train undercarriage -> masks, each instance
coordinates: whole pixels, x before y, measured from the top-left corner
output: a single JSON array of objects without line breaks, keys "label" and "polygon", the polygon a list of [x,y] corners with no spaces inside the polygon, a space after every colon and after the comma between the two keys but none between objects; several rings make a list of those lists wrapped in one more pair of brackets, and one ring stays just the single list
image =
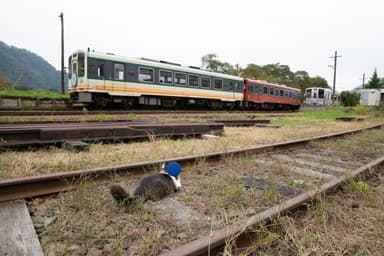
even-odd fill
[{"label": "train undercarriage", "polygon": [[231,102],[224,102],[220,100],[182,97],[168,97],[148,95],[142,95],[139,97],[113,96],[105,93],[96,93],[81,92],[70,94],[70,105],[73,107],[86,107],[91,109],[114,108],[130,109],[134,108],[179,109],[237,109],[241,108],[242,103],[241,101]]}]

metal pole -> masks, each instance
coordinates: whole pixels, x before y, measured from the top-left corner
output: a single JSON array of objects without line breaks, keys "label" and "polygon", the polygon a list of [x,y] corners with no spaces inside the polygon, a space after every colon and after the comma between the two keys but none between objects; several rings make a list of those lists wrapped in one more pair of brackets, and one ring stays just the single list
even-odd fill
[{"label": "metal pole", "polygon": [[336,73],[337,57],[337,51],[335,51],[334,64],[334,70],[333,85],[333,106],[334,104],[335,89],[336,79]]},{"label": "metal pole", "polygon": [[64,82],[64,29],[63,18],[63,14],[62,12],[59,16],[61,20],[61,93],[63,94],[65,93]]},{"label": "metal pole", "polygon": [[362,89],[364,89],[365,85],[365,73],[363,73],[363,80]]},{"label": "metal pole", "polygon": [[336,104],[335,103],[336,96],[335,91],[336,79],[336,75],[337,59],[339,57],[343,57],[337,55],[337,51],[335,51],[335,55],[329,58],[334,58],[334,63],[333,67],[334,69],[333,86],[332,101],[332,105]]}]

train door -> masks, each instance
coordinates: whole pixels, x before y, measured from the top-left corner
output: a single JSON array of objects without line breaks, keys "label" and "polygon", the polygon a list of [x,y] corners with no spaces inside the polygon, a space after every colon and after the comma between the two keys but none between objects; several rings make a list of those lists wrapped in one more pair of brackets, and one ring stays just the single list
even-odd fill
[{"label": "train door", "polygon": [[76,88],[78,80],[78,68],[77,55],[74,54],[74,55],[70,57],[69,69],[69,73],[70,85],[72,88]]},{"label": "train door", "polygon": [[125,92],[126,88],[126,84],[124,83],[125,77],[125,65],[122,63],[113,63],[113,71],[112,90],[114,90],[121,93],[121,92]]},{"label": "train door", "polygon": [[260,99],[259,94],[259,87],[261,87],[261,85],[255,83],[249,82],[248,87],[248,100],[257,103],[259,103]]},{"label": "train door", "polygon": [[324,106],[325,102],[325,90],[320,88],[318,90],[318,98],[317,105],[322,106]]},{"label": "train door", "polygon": [[312,88],[307,88],[305,92],[304,99],[305,104],[311,105],[312,103]]}]

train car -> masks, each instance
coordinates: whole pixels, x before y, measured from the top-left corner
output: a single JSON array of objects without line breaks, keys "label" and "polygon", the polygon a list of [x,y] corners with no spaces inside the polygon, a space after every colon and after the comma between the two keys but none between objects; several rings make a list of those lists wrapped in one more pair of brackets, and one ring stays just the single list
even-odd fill
[{"label": "train car", "polygon": [[252,109],[269,109],[274,110],[278,109],[289,110],[297,110],[300,108],[300,104],[301,90],[283,85],[271,83],[264,81],[259,80],[245,79],[244,99],[246,107]]},{"label": "train car", "polygon": [[332,102],[332,90],[328,88],[314,87],[309,87],[311,88],[306,88],[304,95],[304,104],[314,106],[325,107],[329,106]]},{"label": "train car", "polygon": [[143,105],[169,107],[185,107],[232,108],[242,104],[243,98],[244,80],[240,77],[211,72],[194,67],[184,67],[179,64],[142,58],[140,59],[128,58],[112,54],[78,50],[69,56],[69,83],[68,88],[71,104],[75,106],[95,106],[104,107],[119,104],[125,107]]}]

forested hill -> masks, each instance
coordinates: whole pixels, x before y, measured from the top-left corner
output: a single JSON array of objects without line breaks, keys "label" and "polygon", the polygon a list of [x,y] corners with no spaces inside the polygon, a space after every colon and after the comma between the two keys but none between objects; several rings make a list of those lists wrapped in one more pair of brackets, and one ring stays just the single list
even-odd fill
[{"label": "forested hill", "polygon": [[12,85],[23,73],[23,78],[18,85],[16,89],[42,89],[60,92],[60,72],[58,71],[44,59],[36,54],[27,50],[8,45],[0,40],[0,72]]}]

